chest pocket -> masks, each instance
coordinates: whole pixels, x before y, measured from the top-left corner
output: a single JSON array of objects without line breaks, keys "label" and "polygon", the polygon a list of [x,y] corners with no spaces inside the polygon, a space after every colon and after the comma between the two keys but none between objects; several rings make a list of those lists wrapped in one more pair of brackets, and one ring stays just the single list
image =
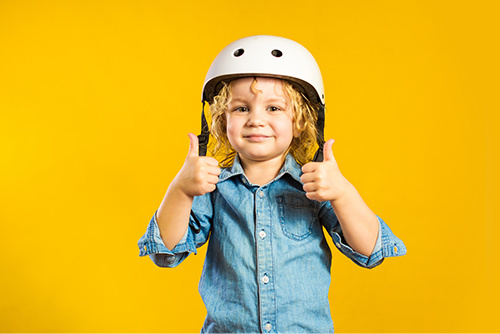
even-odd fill
[{"label": "chest pocket", "polygon": [[291,239],[299,241],[308,237],[312,232],[314,223],[317,219],[317,215],[318,207],[315,202],[309,200],[303,195],[294,194],[290,195],[280,196],[277,198],[279,210],[282,231],[284,235]]}]

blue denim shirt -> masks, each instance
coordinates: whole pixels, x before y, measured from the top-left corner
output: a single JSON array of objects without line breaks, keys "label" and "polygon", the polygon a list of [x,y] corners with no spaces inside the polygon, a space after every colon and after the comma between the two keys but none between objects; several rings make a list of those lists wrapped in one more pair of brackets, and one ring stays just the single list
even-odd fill
[{"label": "blue denim shirt", "polygon": [[337,218],[329,202],[319,202],[307,199],[300,180],[301,168],[291,156],[287,156],[284,166],[274,180],[263,186],[250,184],[237,157],[231,168],[222,169],[216,191],[194,198],[192,210],[198,221],[191,216],[190,227],[180,242],[170,251],[162,242],[155,215],[151,220],[146,233],[139,241],[140,256],[148,255],[159,267],[175,267],[209,239],[204,267],[199,285],[199,291],[207,309],[207,314],[202,332],[224,333],[251,332],[273,333],[282,332],[333,332],[328,295],[330,280],[331,254],[324,235],[323,229],[331,236],[337,248],[359,266],[372,268],[382,263],[384,257],[399,256],[406,254],[405,246],[379,217],[379,233],[373,253],[368,257],[354,251],[345,241]]}]

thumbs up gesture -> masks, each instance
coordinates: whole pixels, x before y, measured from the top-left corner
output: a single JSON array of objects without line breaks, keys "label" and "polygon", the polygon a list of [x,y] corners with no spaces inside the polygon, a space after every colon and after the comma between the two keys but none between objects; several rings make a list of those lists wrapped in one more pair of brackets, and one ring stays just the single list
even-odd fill
[{"label": "thumbs up gesture", "polygon": [[301,177],[301,181],[304,183],[303,188],[306,193],[306,197],[313,200],[322,201],[334,201],[340,197],[348,187],[350,184],[341,173],[339,169],[333,154],[332,147],[335,140],[331,139],[324,143],[323,153],[324,157],[323,162],[312,162],[305,164],[302,168],[303,175]]},{"label": "thumbs up gesture", "polygon": [[216,189],[216,185],[218,181],[218,177],[221,171],[218,166],[218,162],[215,158],[203,156],[201,157],[198,155],[199,147],[198,137],[193,133],[189,133],[190,143],[189,151],[183,166],[175,178],[173,182],[182,192],[191,197],[203,195]]}]

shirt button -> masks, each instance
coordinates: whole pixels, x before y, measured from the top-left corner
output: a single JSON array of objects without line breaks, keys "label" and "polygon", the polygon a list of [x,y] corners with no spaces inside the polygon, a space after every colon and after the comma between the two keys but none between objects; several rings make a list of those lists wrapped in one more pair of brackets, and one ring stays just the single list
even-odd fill
[{"label": "shirt button", "polygon": [[259,232],[259,236],[263,239],[265,238],[267,234],[266,233],[266,232],[262,230],[262,231]]},{"label": "shirt button", "polygon": [[267,284],[269,281],[269,277],[267,275],[263,275],[265,276],[262,278],[263,283]]},{"label": "shirt button", "polygon": [[264,196],[264,192],[262,190],[259,192],[259,196],[262,198]]},{"label": "shirt button", "polygon": [[271,331],[272,327],[273,326],[269,323],[268,322],[265,326],[266,331],[269,331],[267,332]]}]

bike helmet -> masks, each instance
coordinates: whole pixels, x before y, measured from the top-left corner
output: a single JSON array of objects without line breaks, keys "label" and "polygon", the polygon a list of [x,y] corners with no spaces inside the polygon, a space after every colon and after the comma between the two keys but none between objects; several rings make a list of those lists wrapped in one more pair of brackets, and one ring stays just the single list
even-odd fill
[{"label": "bike helmet", "polygon": [[[325,98],[323,81],[319,67],[311,53],[301,45],[294,41],[281,37],[265,35],[257,35],[236,40],[224,48],[215,58],[209,69],[204,82],[202,93],[202,105],[206,102],[210,104],[223,86],[223,82],[227,82],[239,78],[254,76],[279,78],[288,80],[313,103],[319,104],[317,127],[318,131],[318,142],[319,148],[314,157],[314,161],[321,161],[324,138],[324,112]],[[205,155],[209,137],[209,130],[203,110],[202,113],[202,132],[199,137],[200,141],[200,155]]]}]

